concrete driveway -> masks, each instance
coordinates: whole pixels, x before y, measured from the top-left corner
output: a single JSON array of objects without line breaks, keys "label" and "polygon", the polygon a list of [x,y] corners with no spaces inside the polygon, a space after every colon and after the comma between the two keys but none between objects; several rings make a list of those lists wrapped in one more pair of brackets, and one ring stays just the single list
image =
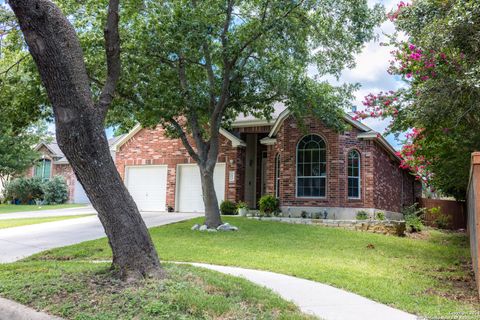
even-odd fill
[{"label": "concrete driveway", "polygon": [[[25,226],[0,230],[0,263],[6,263],[15,261],[36,253],[49,249],[78,243],[90,240],[101,238],[106,236],[103,228],[96,215],[82,218]],[[142,216],[148,227],[158,226],[190,219],[201,216],[203,214],[191,213],[174,213],[152,212],[143,212]],[[76,214],[95,213],[78,210]]]}]

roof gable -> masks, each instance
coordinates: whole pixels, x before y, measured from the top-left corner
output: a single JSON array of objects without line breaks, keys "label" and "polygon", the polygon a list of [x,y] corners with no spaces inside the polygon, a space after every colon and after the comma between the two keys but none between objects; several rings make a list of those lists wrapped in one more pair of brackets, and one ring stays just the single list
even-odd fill
[{"label": "roof gable", "polygon": [[[285,109],[279,116],[276,120],[268,136],[268,137],[273,138],[278,132],[283,123],[288,117],[291,113],[288,109]],[[358,121],[354,120],[350,115],[346,114],[345,114],[343,118],[346,122],[350,124],[356,128],[364,132],[368,132],[373,131],[372,129]]]},{"label": "roof gable", "polygon": [[[119,139],[113,144],[111,146],[111,150],[115,151],[119,151],[121,147],[122,146],[137,134],[142,128],[141,124],[137,124],[128,134],[126,134]],[[246,143],[245,142],[228,131],[222,128],[220,128],[220,134],[221,134],[226,138],[231,141],[233,147],[245,147]]]},{"label": "roof gable", "polygon": [[[354,127],[362,131],[356,138],[363,139],[373,140],[378,143],[388,152],[398,160],[401,160],[396,151],[385,139],[380,133],[375,131],[367,126],[356,120],[346,113],[342,119]],[[264,144],[271,144],[274,140],[276,135],[280,129],[283,123],[288,117],[292,113],[286,108],[279,116],[275,122],[267,138],[262,139]]]}]

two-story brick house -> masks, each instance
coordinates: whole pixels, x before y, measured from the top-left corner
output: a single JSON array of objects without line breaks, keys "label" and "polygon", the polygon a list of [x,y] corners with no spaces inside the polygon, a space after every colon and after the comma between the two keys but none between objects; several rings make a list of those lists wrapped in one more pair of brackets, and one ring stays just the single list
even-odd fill
[{"label": "two-story brick house", "polygon": [[[350,129],[340,134],[315,118],[306,119],[305,128],[299,129],[297,122],[280,103],[271,121],[245,117],[234,122],[230,130],[221,130],[221,145],[214,177],[218,200],[246,201],[251,208],[255,207],[260,197],[265,194],[272,194],[280,199],[282,211],[287,214],[298,215],[303,211],[312,212],[327,212],[330,218],[353,218],[358,210],[383,211],[394,218],[403,206],[412,204],[420,194],[420,185],[408,171],[399,168],[400,160],[395,151],[381,135],[346,114],[344,118]],[[169,207],[177,211],[203,211],[199,170],[179,139],[171,139],[165,136],[163,128],[147,129],[136,126],[131,132],[120,139],[115,145],[117,167],[140,210],[162,211]]]}]

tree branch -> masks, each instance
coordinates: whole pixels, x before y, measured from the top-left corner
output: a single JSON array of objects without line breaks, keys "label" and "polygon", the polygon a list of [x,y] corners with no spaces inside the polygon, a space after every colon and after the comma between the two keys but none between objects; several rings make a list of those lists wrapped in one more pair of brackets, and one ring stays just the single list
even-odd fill
[{"label": "tree branch", "polygon": [[225,67],[228,63],[227,46],[228,48],[228,40],[227,36],[228,30],[230,26],[232,15],[234,3],[234,0],[229,0],[227,6],[226,13],[226,17],[223,28],[221,36],[221,40],[223,51],[224,65]]},{"label": "tree branch", "polygon": [[204,42],[203,47],[205,58],[205,62],[206,62],[205,66],[207,71],[208,78],[210,89],[210,109],[213,111],[215,107],[215,78],[213,69],[212,64],[212,59],[209,46],[207,40]]},{"label": "tree branch", "polygon": [[226,16],[221,36],[222,49],[223,61],[223,68],[224,66],[222,77],[223,78],[220,97],[216,104],[214,109],[210,118],[210,127],[211,139],[216,137],[220,127],[221,117],[223,110],[228,100],[230,83],[230,76],[231,70],[234,64],[229,61],[228,52],[228,40],[227,36],[228,30],[230,26],[234,4],[234,0],[229,0],[227,5],[226,12]]},{"label": "tree branch", "polygon": [[120,76],[121,69],[120,52],[120,40],[118,24],[119,26],[119,0],[109,0],[108,15],[106,25],[104,31],[105,45],[107,64],[107,78],[99,99],[100,112],[105,114],[113,99],[117,83]]},{"label": "tree branch", "polygon": [[22,57],[6,69],[4,71],[0,72],[0,75],[5,75],[15,67],[19,65],[22,61],[26,59],[29,55],[28,54],[23,56]]},{"label": "tree branch", "polygon": [[200,158],[191,145],[182,127],[174,118],[170,118],[169,121],[174,127],[179,135],[179,136],[182,141],[182,142],[190,156],[198,163],[200,162]]},{"label": "tree branch", "polygon": [[[187,117],[188,118],[190,127],[191,127],[196,146],[199,151],[201,159],[205,154],[206,150],[205,143],[202,138],[202,133],[199,125],[197,116],[192,108],[188,108]],[[192,102],[190,96],[189,89],[183,57],[180,53],[179,55],[178,68],[180,84],[185,97],[186,105]]]},{"label": "tree branch", "polygon": [[[277,25],[282,20],[286,18],[297,8],[301,6],[304,2],[304,0],[301,0],[295,5],[284,13],[284,14],[262,30],[259,31],[242,45],[231,63],[235,63],[236,61],[240,56],[243,51],[265,34]],[[262,15],[261,22],[262,20],[261,26],[266,20],[266,10],[268,6],[266,5],[262,14]]]}]

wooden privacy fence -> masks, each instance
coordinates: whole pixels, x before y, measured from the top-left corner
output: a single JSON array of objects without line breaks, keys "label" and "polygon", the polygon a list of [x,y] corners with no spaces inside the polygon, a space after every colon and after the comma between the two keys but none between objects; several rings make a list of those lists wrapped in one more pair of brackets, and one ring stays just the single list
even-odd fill
[{"label": "wooden privacy fence", "polygon": [[472,154],[472,158],[470,175],[470,179],[467,191],[468,228],[470,242],[470,246],[472,259],[472,263],[475,274],[477,289],[480,295],[480,263],[479,258],[480,254],[479,250],[480,248],[479,244],[480,240],[480,152],[476,152]]},{"label": "wooden privacy fence", "polygon": [[448,228],[454,230],[462,229],[466,229],[467,225],[467,217],[466,210],[464,202],[460,202],[453,200],[444,200],[434,199],[420,198],[418,202],[420,207],[427,209],[425,213],[423,218],[426,225],[431,226],[436,226],[437,215],[430,212],[430,209],[439,207],[441,214],[448,216]]}]

